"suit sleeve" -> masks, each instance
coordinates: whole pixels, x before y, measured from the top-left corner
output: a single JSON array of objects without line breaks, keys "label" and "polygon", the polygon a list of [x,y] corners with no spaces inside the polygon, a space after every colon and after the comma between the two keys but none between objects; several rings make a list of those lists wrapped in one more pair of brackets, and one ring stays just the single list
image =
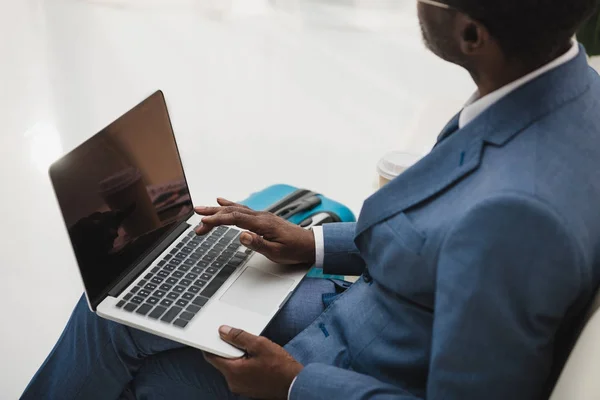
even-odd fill
[{"label": "suit sleeve", "polygon": [[[426,389],[427,399],[474,400],[523,400],[543,397],[553,359],[554,336],[569,310],[581,293],[585,275],[580,249],[557,214],[539,200],[519,195],[505,195],[483,202],[472,209],[450,229],[441,247],[437,268],[437,285],[428,384]],[[397,387],[355,372],[318,364],[310,364],[299,374],[291,392],[291,399],[356,400],[419,399]]]},{"label": "suit sleeve", "polygon": [[360,254],[354,242],[356,223],[334,223],[323,225],[324,251],[323,272],[327,274],[346,275],[361,275],[365,268],[365,263]]}]

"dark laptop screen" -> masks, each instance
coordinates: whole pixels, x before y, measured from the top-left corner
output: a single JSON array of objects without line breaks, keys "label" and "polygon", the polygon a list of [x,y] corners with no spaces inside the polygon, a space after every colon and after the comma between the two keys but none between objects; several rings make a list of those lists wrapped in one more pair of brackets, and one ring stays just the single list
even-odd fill
[{"label": "dark laptop screen", "polygon": [[192,214],[192,205],[162,91],[157,92],[54,164],[50,170],[51,178],[76,256],[90,302],[96,304],[121,275],[129,271],[140,257],[153,248],[173,228]]}]

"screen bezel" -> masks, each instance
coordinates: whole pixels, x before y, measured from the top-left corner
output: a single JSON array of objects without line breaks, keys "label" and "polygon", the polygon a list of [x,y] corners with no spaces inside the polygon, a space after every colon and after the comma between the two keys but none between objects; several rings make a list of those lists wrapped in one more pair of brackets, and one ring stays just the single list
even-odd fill
[{"label": "screen bezel", "polygon": [[[119,285],[123,279],[133,281],[144,271],[149,264],[146,262],[149,255],[162,243],[194,215],[193,209],[178,223],[168,230],[156,241],[155,245],[148,249],[143,253],[114,280],[106,287],[94,298],[90,298],[81,270],[81,266],[76,259],[84,287],[87,300],[92,310],[95,311],[98,305],[106,298],[113,288],[118,285],[126,289],[130,282],[125,285]],[[177,156],[182,172],[184,181],[190,197],[190,201],[193,206],[193,201],[187,178],[171,120],[163,90],[158,90],[133,107],[92,136],[62,156],[49,167],[48,172],[55,196],[56,201],[63,217],[65,229],[68,230],[67,222],[64,218],[56,190],[54,174],[56,169],[64,159],[81,148],[96,137],[113,124],[126,116],[135,109],[157,96],[161,98],[161,103],[167,116],[167,120],[175,146]],[[71,247],[75,252],[69,233],[67,233]],[[136,274],[132,273],[137,267],[140,267]],[[162,253],[160,251],[152,261]],[[140,265],[143,261],[145,265]]]}]

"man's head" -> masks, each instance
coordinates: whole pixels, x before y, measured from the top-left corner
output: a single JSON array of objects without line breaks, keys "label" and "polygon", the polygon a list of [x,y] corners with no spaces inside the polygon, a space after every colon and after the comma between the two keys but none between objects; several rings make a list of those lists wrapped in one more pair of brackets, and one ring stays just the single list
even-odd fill
[{"label": "man's head", "polygon": [[529,66],[534,66],[542,62],[546,62],[558,52],[566,49],[570,40],[580,25],[592,12],[598,0],[436,0],[441,4],[425,1],[419,3],[419,17],[425,42],[434,53],[448,61],[461,65],[472,72],[477,63],[487,60],[502,59],[507,62],[514,62]]}]

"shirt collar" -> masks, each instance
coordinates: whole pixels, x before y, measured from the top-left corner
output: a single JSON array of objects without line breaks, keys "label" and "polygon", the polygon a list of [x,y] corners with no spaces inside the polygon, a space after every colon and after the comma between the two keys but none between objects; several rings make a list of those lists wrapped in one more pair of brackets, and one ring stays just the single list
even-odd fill
[{"label": "shirt collar", "polygon": [[462,128],[473,120],[490,107],[501,99],[525,84],[550,71],[576,58],[579,53],[579,46],[577,42],[573,40],[571,47],[567,52],[549,63],[521,78],[483,97],[478,99],[478,94],[477,92],[471,97],[462,111],[459,118],[459,128]]}]

